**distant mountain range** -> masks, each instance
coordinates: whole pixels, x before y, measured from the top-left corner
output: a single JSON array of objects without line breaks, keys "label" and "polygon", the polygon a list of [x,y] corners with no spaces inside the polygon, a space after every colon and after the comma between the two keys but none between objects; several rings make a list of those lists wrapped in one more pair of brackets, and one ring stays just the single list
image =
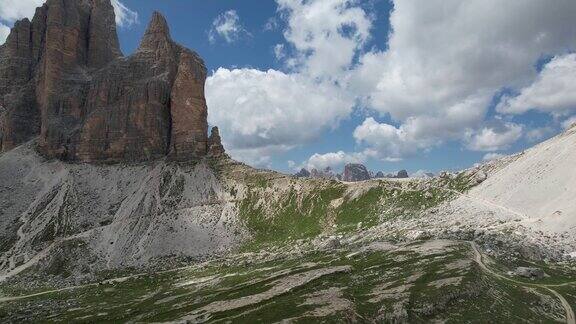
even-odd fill
[{"label": "distant mountain range", "polygon": [[[375,173],[367,169],[363,164],[355,163],[350,163],[345,165],[342,173],[335,173],[331,167],[327,167],[322,170],[314,169],[308,170],[303,168],[298,172],[294,174],[296,177],[305,178],[335,179],[347,182],[354,182],[363,181],[371,179],[381,179],[385,178],[394,179],[394,178],[401,179],[409,178],[409,173],[405,170],[401,170],[394,174],[391,173],[385,174],[381,171]],[[426,173],[424,174],[419,174],[418,177],[433,177],[434,173]]]}]

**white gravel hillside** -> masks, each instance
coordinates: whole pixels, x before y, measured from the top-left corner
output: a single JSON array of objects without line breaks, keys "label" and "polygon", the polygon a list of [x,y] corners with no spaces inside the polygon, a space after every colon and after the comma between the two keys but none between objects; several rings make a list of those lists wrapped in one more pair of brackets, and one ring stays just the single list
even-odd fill
[{"label": "white gravel hillside", "polygon": [[242,229],[238,226],[235,204],[221,182],[205,162],[184,164],[168,163],[162,160],[147,164],[131,165],[111,165],[70,164],[52,160],[45,160],[34,151],[34,143],[30,142],[0,156],[0,280],[23,271],[49,256],[46,267],[61,267],[70,262],[82,265],[87,271],[97,268],[111,268],[146,264],[154,259],[168,256],[197,257],[224,251],[236,245],[241,238]]},{"label": "white gravel hillside", "polygon": [[555,233],[576,232],[576,126],[560,135],[536,146],[526,151],[517,159],[489,177],[485,182],[471,190],[469,195],[475,198],[482,199],[509,209],[525,220],[521,222],[536,230],[541,230]]}]

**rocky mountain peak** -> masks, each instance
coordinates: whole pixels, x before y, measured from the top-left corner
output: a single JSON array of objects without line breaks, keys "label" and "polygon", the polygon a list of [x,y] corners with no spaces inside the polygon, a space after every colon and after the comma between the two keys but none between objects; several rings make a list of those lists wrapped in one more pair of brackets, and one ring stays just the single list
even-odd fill
[{"label": "rocky mountain peak", "polygon": [[143,51],[150,50],[154,51],[160,48],[165,47],[172,42],[170,34],[170,30],[167,22],[163,15],[158,12],[154,12],[139,47],[138,51]]},{"label": "rocky mountain peak", "polygon": [[179,160],[194,159],[208,155],[209,151],[224,154],[217,128],[210,142],[208,136],[207,110],[204,88],[207,72],[203,61],[198,54],[171,41],[167,20],[158,12],[154,13],[138,50],[134,55],[122,57],[117,35],[114,10],[110,0],[49,0],[38,9],[32,21],[25,19],[16,23],[4,45],[0,46],[0,107],[0,151],[7,151],[38,136],[38,152],[49,158],[86,162],[106,162],[145,161],[167,156]]},{"label": "rocky mountain peak", "polygon": [[362,164],[350,163],[345,166],[342,178],[343,181],[351,182],[364,181],[370,179],[370,175],[366,167]]}]

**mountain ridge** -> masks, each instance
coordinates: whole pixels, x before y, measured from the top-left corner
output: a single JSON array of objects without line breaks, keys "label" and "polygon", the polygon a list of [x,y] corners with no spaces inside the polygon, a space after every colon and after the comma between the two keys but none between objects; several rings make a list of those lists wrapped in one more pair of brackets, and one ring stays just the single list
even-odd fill
[{"label": "mountain ridge", "polygon": [[[126,58],[120,53],[113,8],[109,0],[78,1],[74,0],[49,0],[38,9],[32,21],[26,19],[16,22],[5,44],[0,47],[0,61],[4,66],[0,72],[0,151],[6,151],[35,137],[39,137],[37,148],[45,157],[84,162],[101,162],[148,161],[167,156],[176,160],[196,159],[211,154],[224,154],[221,143],[209,143],[206,102],[204,92],[204,85],[207,74],[204,62],[198,54],[172,41],[167,21],[160,13],[155,12],[136,52]],[[212,151],[210,145],[214,145],[218,148]]]}]

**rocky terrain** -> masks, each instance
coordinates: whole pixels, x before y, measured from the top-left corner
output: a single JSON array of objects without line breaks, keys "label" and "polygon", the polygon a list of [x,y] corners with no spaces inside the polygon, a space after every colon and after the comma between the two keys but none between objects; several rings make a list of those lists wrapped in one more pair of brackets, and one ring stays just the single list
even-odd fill
[{"label": "rocky terrain", "polygon": [[326,320],[344,318],[354,322],[384,321],[411,322],[431,321],[474,322],[478,316],[498,321],[517,320],[570,322],[576,300],[574,281],[576,268],[570,256],[575,236],[556,236],[545,230],[532,230],[511,216],[502,217],[494,210],[505,207],[475,198],[472,194],[492,182],[491,178],[516,164],[529,152],[499,160],[463,172],[425,179],[383,179],[358,182],[298,178],[263,170],[256,170],[222,156],[181,163],[165,159],[143,164],[95,165],[49,160],[36,153],[34,141],[0,155],[0,176],[5,185],[0,204],[6,207],[2,216],[2,264],[0,317],[5,321],[34,321],[48,318],[52,321],[228,321],[281,321],[305,322],[317,317]]},{"label": "rocky terrain", "polygon": [[576,246],[574,174],[569,172],[576,150],[576,128],[525,152],[455,173],[445,172],[436,177],[410,178],[405,170],[386,177],[381,171],[374,179],[363,165],[348,165],[341,176],[330,169],[299,172],[296,176],[251,168],[226,156],[217,126],[208,134],[203,86],[207,71],[198,55],[172,42],[165,19],[155,13],[136,54],[123,58],[119,50],[112,7],[108,0],[48,0],[31,21],[18,22],[0,52],[0,316],[1,322],[308,322],[316,320],[328,322],[573,322],[576,303]]}]

